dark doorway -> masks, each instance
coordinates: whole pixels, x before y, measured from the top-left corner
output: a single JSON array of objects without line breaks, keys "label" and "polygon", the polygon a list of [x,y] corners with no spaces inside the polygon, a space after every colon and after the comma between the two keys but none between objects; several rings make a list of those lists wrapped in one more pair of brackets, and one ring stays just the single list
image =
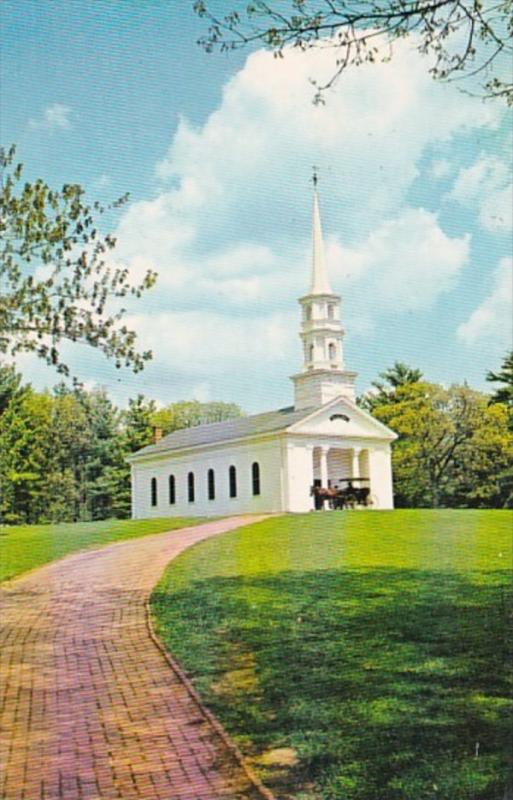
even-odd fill
[{"label": "dark doorway", "polygon": [[[323,501],[316,493],[314,496],[314,504],[315,510],[322,510],[323,508]],[[320,479],[314,479],[314,488],[319,488],[323,485],[322,484]]]}]

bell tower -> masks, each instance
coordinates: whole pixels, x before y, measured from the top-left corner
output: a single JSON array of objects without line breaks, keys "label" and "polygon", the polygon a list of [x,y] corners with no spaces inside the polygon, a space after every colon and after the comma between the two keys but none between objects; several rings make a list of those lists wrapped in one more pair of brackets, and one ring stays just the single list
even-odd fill
[{"label": "bell tower", "polygon": [[341,324],[340,308],[341,298],[332,292],[325,263],[317,186],[317,175],[314,168],[313,182],[314,186],[312,225],[312,240],[313,248],[311,285],[308,293],[299,299],[301,310],[301,323],[300,336],[303,346],[303,367],[302,372],[292,376],[295,393],[295,405],[297,409],[320,406],[338,396],[344,396],[354,401],[355,397],[354,383],[357,373],[344,369],[343,346],[344,331]]}]

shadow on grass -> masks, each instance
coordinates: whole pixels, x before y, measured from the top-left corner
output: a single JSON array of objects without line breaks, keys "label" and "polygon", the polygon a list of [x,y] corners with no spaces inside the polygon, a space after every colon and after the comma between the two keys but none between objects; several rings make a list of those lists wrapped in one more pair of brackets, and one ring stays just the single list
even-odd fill
[{"label": "shadow on grass", "polygon": [[196,582],[178,593],[155,592],[152,601],[160,632],[170,649],[186,668],[206,701],[246,752],[258,757],[275,749],[286,752],[293,764],[262,768],[264,777],[278,793],[293,793],[296,798],[344,800],[505,800],[511,772],[512,723],[511,680],[511,580],[507,572],[454,573],[399,569],[290,572],[253,577],[218,577]]}]

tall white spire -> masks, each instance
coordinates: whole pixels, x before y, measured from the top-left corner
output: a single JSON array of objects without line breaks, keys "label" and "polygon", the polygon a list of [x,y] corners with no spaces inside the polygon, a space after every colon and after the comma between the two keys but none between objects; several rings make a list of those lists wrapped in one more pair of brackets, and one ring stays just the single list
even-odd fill
[{"label": "tall white spire", "polygon": [[312,278],[309,293],[299,299],[302,310],[300,335],[303,347],[303,371],[291,377],[295,387],[295,408],[302,408],[320,406],[337,396],[344,396],[354,400],[355,396],[354,380],[357,374],[344,368],[343,343],[344,331],[341,324],[339,295],[333,293],[328,277],[324,254],[317,188],[317,175],[314,167],[313,183],[314,187],[312,227],[313,249]]},{"label": "tall white spire", "polygon": [[318,196],[316,186],[317,182],[317,178],[314,173],[314,188],[313,203],[312,226],[313,257],[312,260],[312,279],[309,294],[332,294],[332,290],[329,281],[325,262],[323,241]]}]

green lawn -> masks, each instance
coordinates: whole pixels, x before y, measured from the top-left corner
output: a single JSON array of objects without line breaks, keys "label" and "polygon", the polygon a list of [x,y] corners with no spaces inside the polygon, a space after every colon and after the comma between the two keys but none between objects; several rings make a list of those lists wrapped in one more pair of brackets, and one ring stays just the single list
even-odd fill
[{"label": "green lawn", "polygon": [[186,668],[200,692],[278,796],[321,800],[504,800],[511,767],[513,704],[511,697],[511,606],[512,513],[497,511],[400,511],[392,512],[336,512],[276,518],[207,541],[187,551],[171,564],[151,598],[157,626],[169,649]]},{"label": "green lawn", "polygon": [[112,520],[82,523],[65,523],[54,525],[0,526],[0,582],[78,550],[100,546],[114,542],[171,530],[204,521],[197,518],[158,518],[143,520]]}]

